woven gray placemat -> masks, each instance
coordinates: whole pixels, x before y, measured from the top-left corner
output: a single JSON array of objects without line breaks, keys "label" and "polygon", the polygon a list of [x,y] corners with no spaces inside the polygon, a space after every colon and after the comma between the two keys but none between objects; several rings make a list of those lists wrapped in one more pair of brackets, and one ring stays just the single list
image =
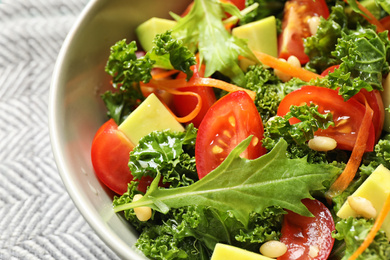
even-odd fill
[{"label": "woven gray placemat", "polygon": [[68,32],[88,0],[0,0],[0,259],[117,259],[116,255],[106,246],[88,225],[73,204],[64,188],[58,173],[51,150],[48,126],[48,102],[50,83],[54,65],[61,46]]}]

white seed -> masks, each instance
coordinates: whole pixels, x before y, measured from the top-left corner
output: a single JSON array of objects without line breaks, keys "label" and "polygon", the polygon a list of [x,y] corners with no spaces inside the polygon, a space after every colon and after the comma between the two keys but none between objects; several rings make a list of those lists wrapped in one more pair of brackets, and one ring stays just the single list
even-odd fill
[{"label": "white seed", "polygon": [[320,23],[320,18],[318,16],[314,16],[307,20],[308,23],[311,35],[315,35],[317,32],[318,27]]},{"label": "white seed", "polygon": [[[146,221],[150,219],[152,215],[152,211],[150,207],[138,207],[133,209],[135,213],[137,218],[141,221]],[[140,194],[136,194],[133,199],[133,202],[137,201],[143,197],[144,196]]]},{"label": "white seed", "polygon": [[287,246],[283,243],[279,241],[273,240],[272,240],[265,242],[260,248],[260,253],[266,257],[275,258],[279,257],[283,255],[287,252]]},{"label": "white seed", "polygon": [[313,139],[309,140],[308,145],[310,149],[317,151],[329,151],[334,149],[337,147],[337,143],[335,139],[329,137],[321,136],[315,136]]},{"label": "white seed", "polygon": [[371,218],[375,218],[377,214],[377,212],[373,205],[370,201],[363,197],[357,196],[349,196],[348,199],[348,203],[350,206],[352,210],[353,210],[359,215],[363,217],[368,219]]},{"label": "white seed", "polygon": [[301,67],[301,64],[299,60],[296,56],[292,55],[291,55],[287,60],[288,63],[293,66],[299,68]]},{"label": "white seed", "polygon": [[[275,69],[274,72],[277,77],[284,82],[285,82],[289,81],[292,77],[279,70]],[[288,62],[284,59],[280,58],[279,60],[286,62]]]},{"label": "white seed", "polygon": [[[280,60],[284,61],[295,67],[300,68],[301,66],[299,59],[295,56],[291,55],[287,60],[280,58]],[[275,75],[280,78],[283,82],[289,81],[292,77],[290,75],[286,74],[283,72],[278,70],[274,70]]]},{"label": "white seed", "polygon": [[317,257],[319,252],[319,248],[316,246],[310,245],[309,250],[309,255],[312,259],[313,258]]}]

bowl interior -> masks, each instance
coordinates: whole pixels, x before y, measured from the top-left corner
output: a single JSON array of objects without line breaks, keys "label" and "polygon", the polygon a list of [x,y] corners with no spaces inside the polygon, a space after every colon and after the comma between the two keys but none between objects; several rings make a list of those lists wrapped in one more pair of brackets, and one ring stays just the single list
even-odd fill
[{"label": "bowl interior", "polygon": [[138,236],[137,232],[119,215],[114,213],[112,209],[112,199],[114,194],[98,181],[94,173],[90,158],[90,150],[92,141],[96,131],[107,119],[106,110],[100,96],[108,88],[110,79],[104,70],[111,46],[117,41],[125,38],[129,41],[135,39],[134,31],[137,25],[154,16],[165,18],[169,18],[169,11],[180,13],[185,9],[189,1],[166,0],[147,0],[143,1],[133,0],[91,0],[75,24],[65,41],[59,55],[52,79],[49,106],[49,124],[53,153],[62,179],[67,190],[78,209],[90,225],[108,246],[122,258],[131,259],[146,259],[134,249],[134,244]]}]

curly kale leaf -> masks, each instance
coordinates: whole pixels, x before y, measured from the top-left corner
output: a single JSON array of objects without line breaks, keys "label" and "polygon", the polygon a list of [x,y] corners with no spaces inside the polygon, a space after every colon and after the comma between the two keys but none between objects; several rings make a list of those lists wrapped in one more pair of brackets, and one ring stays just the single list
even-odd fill
[{"label": "curly kale leaf", "polygon": [[151,71],[155,61],[151,60],[147,56],[143,56],[138,58],[136,54],[137,48],[136,43],[137,42],[133,41],[127,44],[125,39],[119,41],[112,46],[110,50],[110,55],[107,63],[105,69],[106,72],[113,77],[113,84],[114,88],[119,88],[125,90],[132,89],[134,85],[140,82],[148,82],[151,78]]},{"label": "curly kale leaf", "polygon": [[171,65],[175,69],[184,72],[187,76],[187,81],[193,76],[193,72],[190,68],[191,66],[196,64],[195,56],[188,48],[184,46],[182,42],[173,38],[171,30],[164,33],[156,35],[154,42],[153,40],[154,45],[151,51],[146,54],[152,60],[156,60],[156,65],[163,68],[170,69]]},{"label": "curly kale leaf", "polygon": [[[350,217],[350,218],[342,220],[336,223],[336,232],[334,235],[335,239],[339,240],[344,241],[344,253],[341,259],[346,260],[353,254],[362,243],[371,229],[373,225],[374,219],[367,220],[363,218],[354,218]],[[390,249],[388,240],[384,231],[380,230],[376,235],[374,241],[370,245],[357,259],[366,260],[390,259]]]},{"label": "curly kale leaf", "polygon": [[342,32],[347,32],[348,21],[342,5],[338,4],[332,7],[332,10],[328,19],[320,18],[320,25],[318,26],[317,33],[314,35],[305,39],[305,53],[310,57],[310,61],[306,64],[306,68],[313,70],[315,70],[320,73],[329,67],[333,65],[339,64],[341,62],[340,58],[335,56],[331,54],[335,49],[338,39],[342,36]]},{"label": "curly kale leaf", "polygon": [[386,168],[390,168],[390,134],[386,134],[383,138],[382,137],[374,147],[374,151],[370,153],[365,157],[363,161],[363,165],[360,167],[360,171],[368,175],[374,171],[380,164],[384,165]]},{"label": "curly kale leaf", "polygon": [[372,28],[365,28],[358,26],[357,30],[353,31],[348,34],[343,33],[343,35],[339,40],[335,50],[331,54],[342,61],[339,68],[329,75],[329,81],[333,89],[340,88],[339,92],[346,100],[359,92],[363,87],[369,91],[374,89],[383,90],[382,83],[382,75],[388,72],[389,66],[387,59],[390,42],[387,36],[387,31],[382,33],[376,33]]},{"label": "curly kale leaf", "polygon": [[168,69],[173,68],[180,70],[187,74],[187,79],[191,78],[193,71],[189,68],[196,63],[195,58],[188,48],[184,46],[182,42],[173,38],[170,31],[157,35],[154,40],[154,45],[150,51],[143,56],[139,57],[137,55],[137,46],[135,40],[127,44],[125,39],[119,41],[112,46],[110,50],[110,54],[105,69],[106,72],[113,77],[113,86],[122,90],[126,90],[134,88],[134,85],[138,85],[140,81],[146,83],[152,78],[151,73],[152,68],[156,66]]},{"label": "curly kale leaf", "polygon": [[246,82],[244,87],[253,91],[256,92],[255,104],[264,122],[268,121],[271,117],[275,116],[279,105],[281,101],[286,95],[308,83],[296,78],[284,83],[280,81],[278,77],[276,77],[272,70],[265,69],[263,66],[250,66],[248,70],[245,75],[245,82]]},{"label": "curly kale leaf", "polygon": [[[318,112],[318,107],[313,104],[309,106],[306,104],[302,106],[291,106],[290,111],[283,117],[278,116],[274,117],[265,124],[263,146],[268,149],[272,149],[280,139],[286,140],[288,144],[287,156],[291,158],[302,158],[308,155],[308,162],[325,162],[325,153],[315,151],[309,148],[307,144],[307,141],[313,138],[315,132],[319,129],[327,129],[329,126],[334,125],[332,113],[322,114]],[[290,124],[289,120],[292,118],[298,118],[301,122],[294,124]]]},{"label": "curly kale leaf", "polygon": [[285,1],[263,0],[247,0],[246,5],[247,7],[252,5],[256,3],[258,4],[258,6],[254,11],[250,12],[242,17],[239,22],[240,25],[242,25],[250,23],[267,17],[272,15],[276,16],[283,12]]},{"label": "curly kale leaf", "polygon": [[194,150],[196,135],[197,130],[191,124],[185,132],[159,131],[153,132],[140,139],[139,143],[130,154],[129,167],[133,175],[137,180],[144,176],[150,176],[154,177],[159,173],[161,173],[163,177],[163,183],[170,183],[171,187],[187,186],[197,180],[198,180],[195,163]]},{"label": "curly kale leaf", "polygon": [[107,110],[107,114],[109,118],[113,118],[117,125],[120,125],[127,117],[141,102],[144,98],[140,90],[137,91],[134,87],[133,91],[125,90],[127,91],[119,91],[117,92],[107,91],[103,94],[101,96],[106,106]]}]

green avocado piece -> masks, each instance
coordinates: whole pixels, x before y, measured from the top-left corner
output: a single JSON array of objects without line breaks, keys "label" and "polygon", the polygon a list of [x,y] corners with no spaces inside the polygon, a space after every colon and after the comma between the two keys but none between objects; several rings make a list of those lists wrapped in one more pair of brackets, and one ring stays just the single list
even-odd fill
[{"label": "green avocado piece", "polygon": [[269,17],[250,23],[237,27],[235,27],[232,31],[233,36],[243,39],[247,39],[248,46],[251,50],[256,51],[263,52],[272,56],[277,57],[277,39],[276,20],[274,16],[269,16]]},{"label": "green avocado piece", "polygon": [[134,146],[136,146],[141,138],[153,131],[160,131],[169,129],[173,131],[185,131],[184,127],[177,121],[171,113],[165,106],[157,97],[156,95],[152,93],[118,126],[118,129],[126,135]]},{"label": "green avocado piece", "polygon": [[161,18],[153,17],[143,23],[136,28],[136,34],[138,39],[141,46],[146,52],[152,49],[153,45],[153,41],[156,35],[159,34],[166,32],[166,31],[171,29],[176,25],[176,21]]},{"label": "green avocado piece", "polygon": [[[265,53],[277,58],[278,53],[277,46],[277,37],[276,20],[274,16],[270,16],[263,19],[234,28],[232,31],[232,35],[238,38],[247,40],[248,46],[252,51],[256,51]],[[241,59],[240,62],[240,67],[245,71],[248,66],[254,64],[254,62],[247,59]]]}]

